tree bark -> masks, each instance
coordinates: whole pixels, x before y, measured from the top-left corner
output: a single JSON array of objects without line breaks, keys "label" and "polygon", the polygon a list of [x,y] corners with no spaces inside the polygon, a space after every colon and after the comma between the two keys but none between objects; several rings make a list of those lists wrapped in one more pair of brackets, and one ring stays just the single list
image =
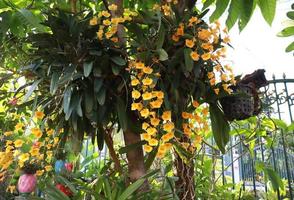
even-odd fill
[{"label": "tree bark", "polygon": [[[146,174],[146,171],[144,163],[144,157],[143,150],[141,146],[135,148],[128,151],[127,153],[128,167],[129,177],[131,182],[134,182]],[[124,138],[125,144],[126,146],[140,142],[141,140],[140,134],[137,134],[129,130],[128,130],[124,132]],[[140,189],[140,191],[145,191],[149,189],[149,186],[147,180],[146,181]]]},{"label": "tree bark", "polygon": [[[194,175],[195,175],[194,164],[193,159],[192,159],[185,163],[183,159],[181,158],[177,152],[175,152],[175,160],[174,164],[176,169],[176,176],[179,178],[176,182],[178,192],[179,190],[178,195],[181,200],[192,200],[196,199]],[[196,4],[197,0],[178,0],[178,4],[176,5],[177,11],[180,15],[183,15],[185,10],[192,10]],[[180,141],[187,142],[191,141],[190,140],[190,139],[184,136],[180,137]]]},{"label": "tree bark", "polygon": [[110,136],[112,130],[110,131],[108,131],[105,135],[105,142],[109,150],[110,155],[114,163],[114,165],[115,171],[119,172],[121,174],[123,173],[122,166],[121,166],[119,158],[114,149],[113,142],[113,138],[112,140],[111,134]]},{"label": "tree bark", "polygon": [[[177,190],[179,191],[178,194],[179,198],[182,200],[192,200],[196,199],[195,191],[195,187],[194,174],[195,176],[194,164],[193,159],[192,159],[185,163],[183,159],[181,158],[177,152],[175,152],[175,159],[176,175],[179,179],[176,182]],[[189,138],[185,138],[187,142],[187,140]]]},{"label": "tree bark", "polygon": [[77,11],[77,0],[71,0],[70,2],[71,8],[71,12],[76,13]]},{"label": "tree bark", "polygon": [[[146,174],[146,172],[144,160],[144,155],[143,151],[142,146],[137,147],[137,148],[129,150],[126,155],[127,155],[128,165],[128,171],[129,177],[131,182],[134,182]],[[135,144],[141,141],[140,133],[136,133],[130,130],[127,130],[123,132],[125,144],[127,146],[133,144]],[[117,11],[110,13],[114,16],[121,16],[123,13],[123,0],[113,0],[112,3],[113,3],[118,6],[118,7]],[[125,32],[123,25],[119,24],[118,26],[118,30],[117,34],[121,45],[124,46],[126,41],[125,40],[124,36]],[[149,185],[147,179],[138,191],[146,191],[149,189]],[[104,4],[107,8],[109,2],[105,1],[104,0]]]}]

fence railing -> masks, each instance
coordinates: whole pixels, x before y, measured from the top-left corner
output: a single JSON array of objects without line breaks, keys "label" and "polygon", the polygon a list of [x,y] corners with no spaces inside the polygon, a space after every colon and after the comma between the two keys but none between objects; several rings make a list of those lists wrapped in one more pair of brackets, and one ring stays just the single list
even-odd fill
[{"label": "fence railing", "polygon": [[[230,177],[233,184],[237,183],[242,181],[242,190],[252,190],[256,196],[259,191],[268,192],[267,184],[263,181],[264,174],[255,172],[255,163],[259,161],[265,162],[272,167],[273,170],[277,172],[279,176],[287,182],[287,197],[294,200],[294,153],[293,149],[288,148],[286,138],[289,137],[294,137],[294,133],[285,133],[280,130],[280,137],[274,138],[277,145],[275,145],[270,148],[265,147],[265,142],[263,138],[257,138],[253,155],[248,152],[248,147],[240,142],[240,137],[235,138],[230,142],[238,145],[226,154],[221,157],[222,169],[226,169],[221,172],[224,184],[226,181],[227,177]],[[265,112],[268,117],[280,119],[289,123],[293,122],[294,89],[294,79],[287,79],[284,74],[282,79],[276,79],[274,75],[267,87],[263,88],[263,101],[266,106]],[[282,199],[281,191],[277,190],[277,199]],[[273,133],[268,133],[266,134],[270,135]],[[290,135],[284,135],[286,134],[292,134]]]}]

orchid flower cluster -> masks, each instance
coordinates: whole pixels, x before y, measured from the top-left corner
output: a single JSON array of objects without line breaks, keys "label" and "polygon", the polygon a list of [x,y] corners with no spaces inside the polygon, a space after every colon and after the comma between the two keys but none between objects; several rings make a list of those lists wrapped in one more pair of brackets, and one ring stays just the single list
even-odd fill
[{"label": "orchid flower cluster", "polygon": [[[44,123],[44,113],[40,111],[36,111],[30,123],[27,121],[25,116],[17,116],[18,123],[15,125],[14,130],[4,132],[2,136],[1,135],[1,140],[6,141],[5,146],[0,153],[0,182],[5,180],[6,177],[9,176],[13,177],[10,181],[10,185],[8,188],[12,193],[16,188],[14,184],[15,182],[14,177],[17,177],[20,171],[25,169],[30,171],[29,173],[35,174],[38,176],[45,176],[52,171],[53,168],[51,164],[54,158],[54,150],[57,146],[60,140],[60,135],[63,131],[56,131],[47,127]],[[34,169],[27,169],[27,166],[31,166],[35,166]]]}]

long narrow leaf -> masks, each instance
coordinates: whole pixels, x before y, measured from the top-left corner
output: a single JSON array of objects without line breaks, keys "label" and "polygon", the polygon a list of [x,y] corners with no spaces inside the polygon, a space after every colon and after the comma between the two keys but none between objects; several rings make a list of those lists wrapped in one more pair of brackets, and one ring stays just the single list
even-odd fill
[{"label": "long narrow leaf", "polygon": [[119,198],[119,200],[125,200],[129,197],[144,183],[145,179],[140,179],[138,180],[129,186],[122,194]]}]

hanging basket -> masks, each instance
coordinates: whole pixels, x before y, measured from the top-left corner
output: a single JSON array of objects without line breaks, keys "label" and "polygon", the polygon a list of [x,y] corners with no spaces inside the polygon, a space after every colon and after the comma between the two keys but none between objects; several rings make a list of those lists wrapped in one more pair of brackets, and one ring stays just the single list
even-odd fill
[{"label": "hanging basket", "polygon": [[252,88],[250,86],[246,85],[238,85],[238,86],[234,88],[234,96],[232,96],[226,97],[221,100],[221,104],[223,109],[223,111],[226,117],[229,121],[246,119],[254,115],[256,112],[255,108],[259,105],[260,105],[259,98],[257,99],[257,103],[254,97],[254,93]]},{"label": "hanging basket", "polygon": [[268,83],[266,79],[264,74],[265,70],[257,70],[251,74],[247,75],[241,80],[237,84],[236,86],[232,87],[233,93],[231,96],[225,97],[220,100],[223,110],[225,116],[229,121],[238,120],[243,120],[253,116],[258,115],[261,111],[261,101],[258,95],[260,87],[266,86]]}]

